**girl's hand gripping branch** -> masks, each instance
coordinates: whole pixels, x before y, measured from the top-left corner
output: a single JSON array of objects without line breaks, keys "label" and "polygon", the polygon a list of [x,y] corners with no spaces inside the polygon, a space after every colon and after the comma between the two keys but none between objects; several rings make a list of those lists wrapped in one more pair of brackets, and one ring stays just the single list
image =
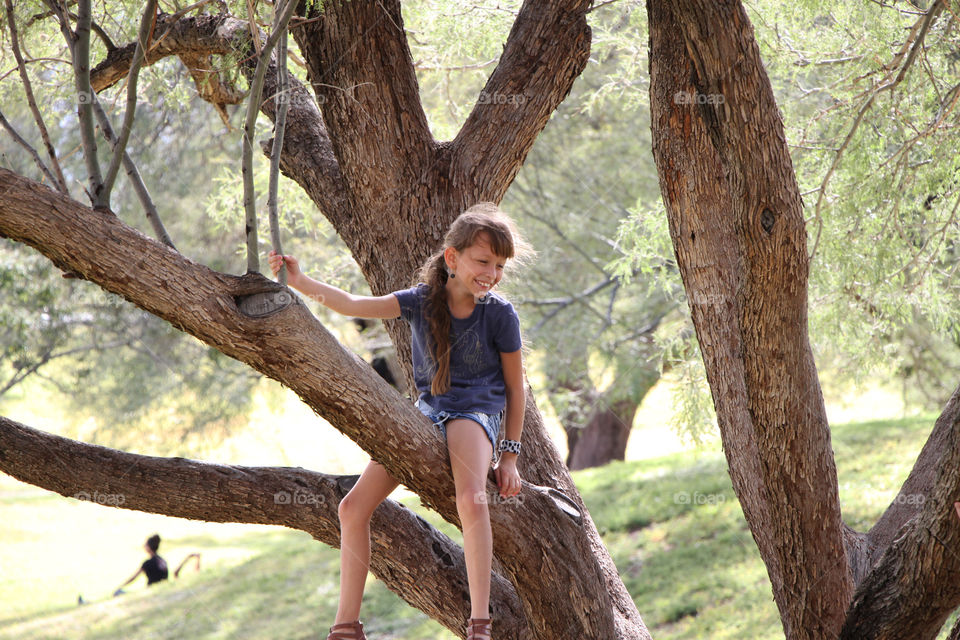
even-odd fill
[{"label": "girl's hand gripping branch", "polygon": [[395,295],[389,294],[382,296],[362,296],[354,295],[322,282],[313,279],[303,274],[296,259],[289,255],[279,255],[272,250],[267,257],[274,276],[279,272],[281,265],[285,265],[288,273],[288,286],[319,302],[329,308],[341,314],[354,317],[387,319],[400,317],[400,305]]}]

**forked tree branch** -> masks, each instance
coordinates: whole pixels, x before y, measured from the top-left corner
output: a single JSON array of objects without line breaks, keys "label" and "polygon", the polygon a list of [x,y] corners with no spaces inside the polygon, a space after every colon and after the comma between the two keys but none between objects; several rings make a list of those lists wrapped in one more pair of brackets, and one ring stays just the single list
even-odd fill
[{"label": "forked tree branch", "polygon": [[[342,176],[334,155],[331,142],[316,102],[306,87],[292,76],[290,82],[286,136],[297,141],[296,145],[285,145],[280,167],[302,186],[326,215],[346,215],[347,201]],[[174,19],[166,14],[157,18],[156,36],[145,65],[153,64],[170,56],[176,56],[188,61],[211,56],[241,56],[240,71],[250,80],[253,76],[256,58],[246,22],[232,17],[204,15]],[[99,93],[121,80],[128,71],[135,49],[134,42],[111,51],[91,72],[92,87]],[[264,83],[264,94],[272,97],[278,90],[275,64],[268,62]],[[275,106],[273,100],[264,100],[260,106],[263,114],[274,119]],[[222,93],[200,95],[204,98],[222,99]]]}]

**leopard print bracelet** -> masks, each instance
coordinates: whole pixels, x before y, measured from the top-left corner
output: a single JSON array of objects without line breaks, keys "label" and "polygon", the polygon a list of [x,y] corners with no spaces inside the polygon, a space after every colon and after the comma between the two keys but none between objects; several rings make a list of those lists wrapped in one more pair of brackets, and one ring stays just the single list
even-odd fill
[{"label": "leopard print bracelet", "polygon": [[521,443],[517,441],[505,439],[500,442],[499,447],[499,453],[508,452],[513,453],[519,456],[521,448]]}]

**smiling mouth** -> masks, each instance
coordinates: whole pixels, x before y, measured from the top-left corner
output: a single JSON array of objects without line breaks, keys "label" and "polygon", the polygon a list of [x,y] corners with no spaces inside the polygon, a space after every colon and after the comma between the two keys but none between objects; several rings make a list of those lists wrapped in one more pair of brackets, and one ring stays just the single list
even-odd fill
[{"label": "smiling mouth", "polygon": [[491,287],[492,289],[492,284],[490,283],[483,282],[478,280],[473,281],[482,289],[487,292]]}]

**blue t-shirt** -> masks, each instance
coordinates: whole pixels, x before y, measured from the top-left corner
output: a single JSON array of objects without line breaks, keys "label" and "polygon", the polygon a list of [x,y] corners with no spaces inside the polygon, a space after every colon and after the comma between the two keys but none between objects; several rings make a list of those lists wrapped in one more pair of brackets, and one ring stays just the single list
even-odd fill
[{"label": "blue t-shirt", "polygon": [[425,309],[429,287],[421,283],[409,289],[393,292],[399,301],[402,317],[411,325],[414,379],[421,398],[437,411],[462,411],[498,414],[505,408],[505,386],[500,353],[512,353],[522,348],[518,316],[512,305],[497,294],[490,293],[477,302],[471,315],[463,320],[451,316],[450,389],[440,396],[431,396],[430,389],[436,367],[433,357],[431,336]]}]

